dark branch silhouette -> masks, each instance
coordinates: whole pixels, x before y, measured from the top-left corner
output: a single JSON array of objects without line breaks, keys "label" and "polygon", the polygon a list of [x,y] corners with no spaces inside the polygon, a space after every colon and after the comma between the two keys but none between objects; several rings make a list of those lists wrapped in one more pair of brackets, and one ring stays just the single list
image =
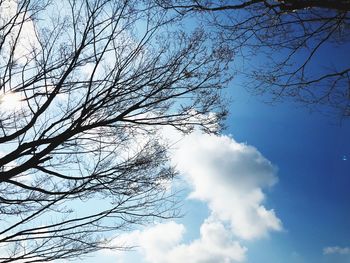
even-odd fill
[{"label": "dark branch silhouette", "polygon": [[230,1],[200,1],[196,0],[170,1],[157,0],[158,5],[166,9],[174,10],[183,16],[190,15],[199,18],[206,23],[209,30],[216,31],[217,35],[234,52],[237,63],[237,70],[246,80],[244,84],[249,90],[258,95],[267,94],[272,95],[272,100],[278,100],[290,97],[314,108],[327,108],[344,117],[350,116],[350,109],[349,62],[349,21],[350,1],[346,0],[335,1],[331,0],[314,1],[310,0],[252,0]]},{"label": "dark branch silhouette", "polygon": [[[222,120],[226,113],[219,92],[231,78],[227,73],[227,65],[231,58],[229,53],[222,52],[223,47],[209,40],[208,35],[200,27],[188,32],[181,31],[177,25],[183,16],[179,14],[156,5],[151,1],[69,0],[57,1],[13,0],[0,2],[0,218],[0,262],[45,262],[60,259],[76,258],[101,249],[111,248],[110,241],[115,234],[156,218],[169,218],[177,215],[174,193],[166,188],[167,182],[172,181],[177,172],[170,165],[167,150],[168,146],[159,131],[166,125],[185,133],[191,132],[197,126],[207,132],[213,132],[212,127]],[[209,112],[211,117],[205,117]]]}]

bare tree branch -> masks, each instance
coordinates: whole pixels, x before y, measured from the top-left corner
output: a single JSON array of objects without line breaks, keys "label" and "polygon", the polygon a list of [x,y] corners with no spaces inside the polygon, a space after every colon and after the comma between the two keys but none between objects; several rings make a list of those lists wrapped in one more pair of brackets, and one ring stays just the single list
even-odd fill
[{"label": "bare tree branch", "polygon": [[113,235],[156,218],[167,218],[178,216],[176,194],[164,186],[175,178],[177,171],[170,165],[167,143],[159,133],[165,125],[185,133],[191,132],[196,125],[207,132],[215,132],[226,111],[219,92],[232,78],[227,72],[231,55],[216,41],[210,40],[209,35],[199,26],[188,32],[181,30],[177,23],[181,22],[182,16],[158,6],[153,1],[69,0],[58,1],[10,0],[0,2],[0,93],[0,254],[1,262],[45,262],[60,259],[70,259],[83,256],[90,252],[109,248],[126,249],[120,246],[114,247],[109,242]]}]

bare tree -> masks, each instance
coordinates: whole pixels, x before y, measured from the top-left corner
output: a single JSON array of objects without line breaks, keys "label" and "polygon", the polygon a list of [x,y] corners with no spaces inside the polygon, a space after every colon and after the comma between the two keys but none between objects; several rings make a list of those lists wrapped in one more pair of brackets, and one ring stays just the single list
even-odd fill
[{"label": "bare tree", "polygon": [[195,0],[171,1],[158,0],[157,3],[165,9],[172,9],[183,15],[189,14],[200,17],[210,26],[210,30],[216,30],[219,37],[234,51],[238,69],[246,79],[245,84],[252,92],[260,95],[264,93],[271,94],[273,99],[291,97],[304,104],[313,106],[324,105],[346,117],[350,116],[349,53],[349,20],[350,2],[346,0],[335,1],[331,0],[314,1],[310,0],[251,0],[225,1],[199,1]]},{"label": "bare tree", "polygon": [[232,54],[223,47],[211,41],[200,27],[190,32],[182,32],[177,25],[182,16],[171,10],[166,10],[149,1],[119,0],[47,0],[0,0],[0,219],[0,262],[45,262],[58,259],[76,258],[103,248],[110,248],[111,233],[126,230],[137,224],[144,223],[155,218],[175,217],[173,193],[165,188],[166,183],[174,178],[176,172],[169,162],[166,143],[158,133],[165,126],[170,126],[184,133],[191,132],[196,125],[208,132],[214,132],[213,128],[226,114],[219,92],[231,77],[225,73]]}]

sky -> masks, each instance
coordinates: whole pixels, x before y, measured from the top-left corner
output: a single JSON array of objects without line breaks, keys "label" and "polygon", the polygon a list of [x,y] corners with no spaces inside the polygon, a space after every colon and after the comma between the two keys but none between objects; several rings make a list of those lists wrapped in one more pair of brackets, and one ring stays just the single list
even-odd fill
[{"label": "sky", "polygon": [[[349,164],[348,157],[350,150],[350,141],[347,135],[350,130],[350,123],[318,112],[310,113],[307,109],[295,104],[286,102],[272,106],[261,104],[256,98],[248,97],[244,100],[237,101],[236,106],[237,111],[232,110],[230,121],[229,130],[238,141],[246,141],[256,147],[273,163],[278,167],[278,175],[279,181],[268,195],[268,202],[275,208],[276,212],[283,223],[284,229],[283,233],[275,233],[267,240],[262,240],[252,247],[248,262],[350,262],[350,258],[348,253],[331,253],[322,254],[325,247],[349,247],[350,222],[349,203],[350,197],[348,189],[350,184]],[[266,261],[261,259],[266,257]]]},{"label": "sky", "polygon": [[[116,244],[125,244],[136,247],[133,251],[100,251],[81,261],[89,263],[103,262],[110,263],[173,263],[177,262],[214,263],[218,262],[231,263],[239,262],[254,263],[266,262],[273,263],[350,263],[350,172],[350,121],[309,109],[288,100],[272,105],[264,103],[262,97],[254,97],[245,90],[240,79],[233,79],[226,91],[228,96],[232,98],[229,107],[230,114],[225,123],[227,127],[220,136],[208,135],[196,132],[181,140],[172,148],[171,159],[180,172],[178,183],[171,187],[183,189],[182,202],[183,217],[160,222],[120,234],[115,240]],[[176,137],[171,130],[166,130],[164,136]]]},{"label": "sky", "polygon": [[233,100],[230,104],[230,115],[226,122],[227,128],[221,136],[212,136],[196,133],[183,140],[177,145],[172,157],[180,172],[183,182],[181,186],[186,190],[182,200],[184,214],[182,218],[160,222],[119,236],[115,241],[138,246],[133,251],[125,252],[102,251],[83,262],[143,262],[147,263],[198,262],[212,263],[217,262],[278,263],[282,262],[289,263],[317,262],[324,263],[350,263],[350,211],[349,207],[350,194],[348,190],[350,185],[350,140],[348,135],[350,130],[350,122],[331,115],[311,111],[301,105],[287,101],[273,105],[265,104],[260,97],[254,97],[233,81],[228,91]]},{"label": "sky", "polygon": [[[98,261],[120,263],[173,263],[178,262],[211,263],[221,262],[228,263],[242,262],[251,263],[350,263],[350,171],[350,121],[328,112],[325,108],[311,109],[287,99],[273,105],[264,103],[266,98],[253,96],[246,91],[242,80],[238,77],[230,83],[225,95],[233,99],[228,106],[230,114],[225,123],[227,127],[220,136],[211,136],[195,133],[177,143],[172,151],[172,162],[180,170],[181,187],[185,190],[182,199],[182,209],[184,216],[178,219],[163,221],[123,234],[116,238],[115,242],[135,246],[134,251],[124,252],[102,251],[82,262],[94,263]],[[341,65],[350,59],[347,46],[332,57],[333,62]],[[327,47],[318,55],[317,62],[326,61],[335,51]],[[170,137],[175,136],[170,132]]]}]

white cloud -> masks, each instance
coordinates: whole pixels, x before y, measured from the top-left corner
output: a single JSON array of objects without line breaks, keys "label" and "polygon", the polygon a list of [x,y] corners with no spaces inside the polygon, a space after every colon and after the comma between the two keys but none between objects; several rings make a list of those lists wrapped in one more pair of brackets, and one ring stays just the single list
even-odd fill
[{"label": "white cloud", "polygon": [[282,225],[280,221],[273,210],[267,210],[263,204],[265,197],[262,189],[270,187],[276,183],[277,179],[275,175],[276,169],[267,159],[263,157],[256,148],[237,142],[229,136],[217,136],[195,133],[184,139],[175,154],[173,160],[180,172],[184,174],[187,180],[193,189],[190,197],[208,203],[213,218],[230,223],[232,232],[238,237],[247,240],[263,237],[267,235],[270,230],[277,231],[282,230]]},{"label": "white cloud", "polygon": [[247,249],[234,240],[234,236],[224,226],[221,222],[210,220],[212,219],[208,219],[201,225],[200,232],[200,238],[187,245],[186,244],[182,244],[174,248],[168,255],[168,261],[164,261],[169,263],[182,262],[202,262],[200,263],[209,262],[239,262],[244,261]]},{"label": "white cloud", "polygon": [[184,225],[176,223],[172,221],[167,223],[159,224],[141,231],[137,230],[121,236],[116,240],[117,244],[122,244],[130,246],[139,246],[139,250],[142,254],[147,262],[156,263],[174,263],[181,262],[204,263],[225,262],[223,263],[240,262],[245,259],[246,248],[242,247],[225,228],[221,223],[212,221],[208,218],[202,225],[200,229],[200,237],[188,244],[182,242],[185,231]]},{"label": "white cloud", "polygon": [[[19,11],[18,2],[17,0],[5,0],[3,4],[1,4],[0,9],[0,25],[7,25],[4,30],[9,30],[10,27],[11,29],[9,36],[7,37],[1,53],[5,58],[5,62],[8,55],[11,54],[10,50],[14,44],[17,37],[18,37],[15,50],[14,51],[14,58],[18,64],[24,64],[31,60],[33,55],[33,50],[38,48],[39,44],[38,40],[36,36],[34,23],[29,17],[28,13],[23,10]],[[16,19],[17,12],[21,12]]]},{"label": "white cloud", "polygon": [[17,6],[18,5],[16,0],[5,0],[1,2],[0,9],[0,15],[1,13],[0,22],[0,26],[6,25],[6,24],[10,18],[14,16],[16,14]]},{"label": "white cloud", "polygon": [[344,247],[335,246],[331,247],[327,247],[323,249],[323,253],[324,255],[333,254],[342,254],[344,255],[349,254],[350,256],[350,247]]},{"label": "white cloud", "polygon": [[[200,237],[190,242],[184,242],[186,227],[172,221],[122,235],[115,240],[117,245],[132,246],[138,246],[138,250],[142,255],[146,262],[157,263],[168,263],[183,262],[206,263],[223,262],[228,263],[245,261],[247,248],[240,245],[238,238],[249,240],[266,236],[271,231],[278,231],[282,229],[282,223],[275,214],[273,210],[267,210],[263,204],[265,197],[263,190],[274,185],[277,180],[275,167],[254,147],[239,143],[227,136],[213,136],[195,132],[181,140],[177,144],[177,149],[173,150],[172,157],[174,163],[192,189],[190,197],[207,203],[211,214],[200,227]],[[177,141],[180,137],[170,131],[169,141]],[[123,253],[119,253],[119,260],[123,259]]]}]

